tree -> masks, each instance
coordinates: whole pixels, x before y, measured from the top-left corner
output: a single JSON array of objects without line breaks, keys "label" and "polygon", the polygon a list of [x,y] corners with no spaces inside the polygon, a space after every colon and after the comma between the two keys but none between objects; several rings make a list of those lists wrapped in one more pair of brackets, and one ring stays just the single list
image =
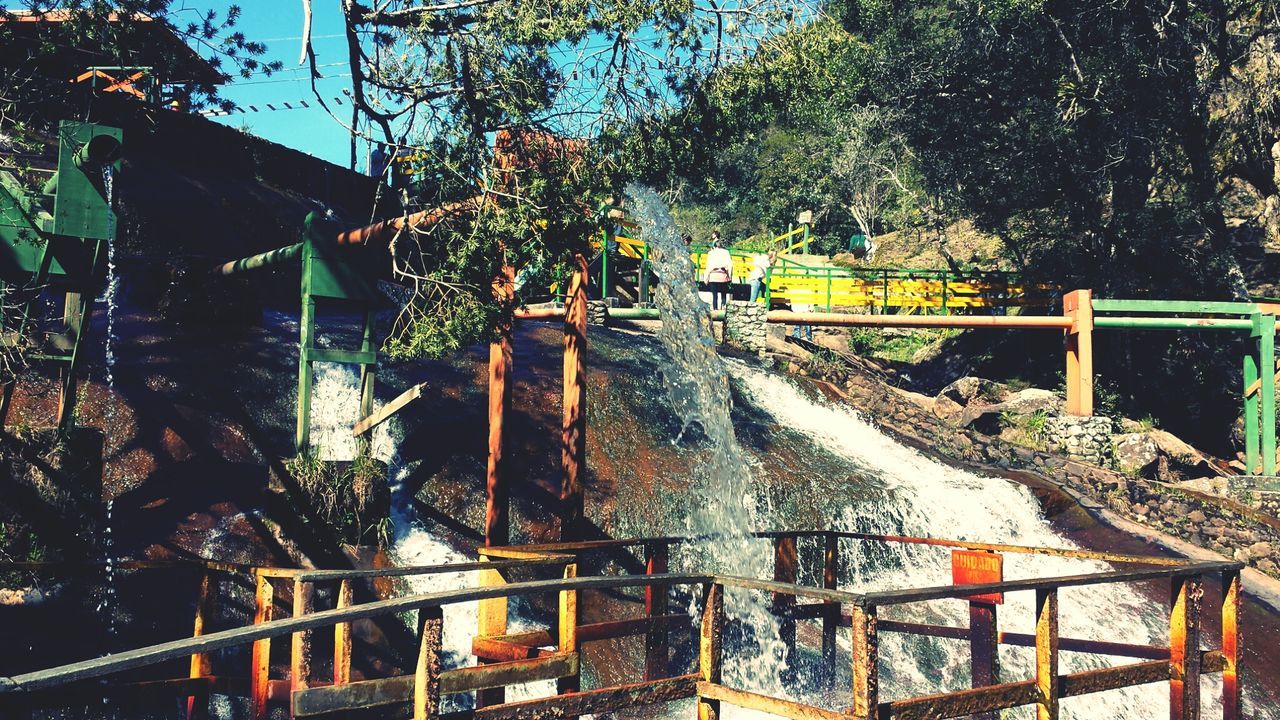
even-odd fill
[{"label": "tree", "polygon": [[[399,267],[415,269],[400,275],[413,289],[390,349],[402,355],[436,354],[488,336],[510,308],[493,291],[494,281],[509,267],[525,276],[555,276],[570,253],[589,252],[587,241],[595,222],[589,212],[634,165],[619,159],[683,153],[720,128],[715,117],[697,110],[708,107],[706,81],[755,51],[768,39],[816,11],[804,4],[779,0],[555,0],[535,4],[518,0],[457,0],[426,5],[406,0],[382,0],[371,6],[343,0],[354,103],[351,118],[342,120],[352,132],[352,165],[361,139],[411,150],[425,159],[411,201],[425,207],[452,206],[459,210],[397,246]],[[585,139],[549,162],[540,162],[538,147],[519,151],[534,161],[498,167],[489,146],[501,130],[516,138]],[[304,53],[315,69],[317,60],[308,42]]]}]

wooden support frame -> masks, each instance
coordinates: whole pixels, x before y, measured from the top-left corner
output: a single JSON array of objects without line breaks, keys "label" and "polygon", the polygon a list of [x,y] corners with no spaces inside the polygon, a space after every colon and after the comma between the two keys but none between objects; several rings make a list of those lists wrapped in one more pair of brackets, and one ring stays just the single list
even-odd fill
[{"label": "wooden support frame", "polygon": [[[711,684],[720,684],[722,675],[724,610],[724,585],[717,583],[710,583],[704,587],[703,604],[699,646],[699,679],[703,682]],[[698,720],[718,720],[720,716],[720,700],[699,695],[697,716]]]},{"label": "wooden support frame", "polygon": [[[828,688],[834,687],[836,675],[837,635],[840,622],[840,607],[838,603],[827,602],[824,607],[826,611],[822,617],[822,656],[824,683]],[[823,588],[837,590],[838,583],[840,538],[832,533],[824,536]]]},{"label": "wooden support frame", "polygon": [[852,716],[860,720],[876,720],[878,716],[878,646],[877,609],[873,606],[854,606],[851,613],[852,621],[852,663],[853,697]]},{"label": "wooden support frame", "polygon": [[1239,672],[1239,660],[1242,652],[1239,623],[1239,617],[1242,599],[1242,586],[1241,571],[1237,569],[1227,569],[1221,575],[1222,595],[1221,619],[1223,668],[1222,673],[1222,694],[1223,720],[1238,720],[1243,717],[1242,706],[1242,691]]},{"label": "wooden support frame", "polygon": [[[334,624],[334,643],[333,682],[335,686],[351,683],[352,633],[352,622],[339,622]],[[346,609],[352,605],[354,592],[352,580],[344,577],[340,582],[336,602],[336,609]]]},{"label": "wooden support frame", "polygon": [[[290,692],[297,692],[310,686],[312,631],[303,630],[293,633],[291,640],[290,667]],[[293,583],[292,602],[292,617],[299,618],[311,613],[312,608],[314,584],[296,576]]]},{"label": "wooden support frame", "polygon": [[1059,713],[1059,697],[1058,660],[1059,642],[1058,619],[1058,595],[1056,590],[1046,589],[1036,591],[1036,658],[1037,720],[1057,720]]},{"label": "wooden support frame", "polygon": [[514,275],[510,266],[506,266],[494,285],[494,294],[504,301],[504,317],[497,330],[497,338],[490,343],[489,358],[488,420],[488,447],[486,480],[485,546],[505,546],[510,540],[510,489],[505,456],[506,420],[512,405],[513,356],[511,308],[506,300],[514,296]]},{"label": "wooden support frame", "polygon": [[[796,597],[790,593],[776,592],[772,594],[771,605],[774,613],[779,619],[779,638],[785,647],[784,667],[789,668],[796,649],[796,623],[791,612],[796,604]],[[797,583],[799,566],[798,539],[795,535],[785,535],[774,538],[774,571],[773,578],[775,582],[793,585]],[[783,677],[784,682],[789,682],[793,678]]]},{"label": "wooden support frame", "polygon": [[[212,621],[217,605],[217,579],[213,572],[207,569],[202,573],[196,607],[192,637],[199,637],[205,634],[207,625]],[[191,679],[207,678],[212,676],[212,656],[207,653],[197,653],[192,655],[190,660],[189,675]],[[187,720],[202,720],[208,717],[208,692],[201,694],[189,696],[187,702]]]},{"label": "wooden support frame", "polygon": [[[252,651],[251,682],[251,717],[255,720],[266,720],[268,713],[267,705],[270,679],[270,659],[271,637],[264,637],[253,642]],[[272,579],[265,575],[258,575],[256,584],[254,625],[260,625],[270,622],[273,616],[274,594]]]},{"label": "wooden support frame", "polygon": [[1064,316],[1071,320],[1071,325],[1066,334],[1066,376],[1067,390],[1066,411],[1068,415],[1083,416],[1092,416],[1094,411],[1093,404],[1093,366],[1092,351],[1093,307],[1091,290],[1076,290],[1063,295]]}]

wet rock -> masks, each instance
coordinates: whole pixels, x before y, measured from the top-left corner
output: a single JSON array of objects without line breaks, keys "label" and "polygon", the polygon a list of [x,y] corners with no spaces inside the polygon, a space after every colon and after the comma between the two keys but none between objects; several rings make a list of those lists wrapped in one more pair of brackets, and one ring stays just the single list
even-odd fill
[{"label": "wet rock", "polygon": [[1156,467],[1159,459],[1159,447],[1151,437],[1144,433],[1130,433],[1113,436],[1112,447],[1115,461],[1118,468],[1123,472],[1144,473]]},{"label": "wet rock", "polygon": [[967,376],[960,378],[948,385],[936,397],[947,399],[960,406],[968,406],[976,400],[987,403],[999,402],[1003,399],[1004,393],[1003,389],[998,383],[978,377]]}]

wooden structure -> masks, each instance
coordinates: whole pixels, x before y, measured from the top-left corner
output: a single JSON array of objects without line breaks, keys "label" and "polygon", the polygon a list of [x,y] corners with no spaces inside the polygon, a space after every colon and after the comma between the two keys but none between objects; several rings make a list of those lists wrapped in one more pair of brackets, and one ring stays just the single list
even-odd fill
[{"label": "wooden structure", "polygon": [[[699,718],[717,719],[724,703],[796,719],[958,717],[1022,706],[1035,706],[1039,718],[1057,718],[1062,698],[1151,683],[1168,683],[1171,719],[1200,718],[1200,675],[1222,674],[1222,718],[1243,718],[1239,682],[1241,563],[1190,561],[1099,552],[825,531],[757,533],[757,541],[774,545],[773,579],[666,571],[669,553],[675,545],[708,541],[666,537],[481,549],[481,562],[381,570],[295,570],[206,564],[192,637],[12,677],[0,690],[0,710],[61,707],[108,698],[187,697],[191,717],[204,714],[210,691],[248,696],[256,717],[265,717],[270,703],[286,701],[293,718],[381,707],[405,707],[415,719],[442,716],[442,696],[556,679],[556,695],[487,706],[447,717],[509,718],[582,715],[696,697]],[[1123,568],[1060,576],[856,593],[840,590],[836,578],[842,555],[867,543],[912,544],[955,550],[1101,560]],[[728,587],[754,595],[779,618],[780,639],[793,649],[800,642],[818,642],[822,669],[819,684],[830,687],[840,662],[850,668],[851,686],[835,706],[820,707],[727,684],[721,671],[726,657],[741,650],[726,642],[724,594]],[[879,681],[879,638],[886,633],[904,633],[953,641],[1035,647],[1033,677],[999,683],[975,669],[973,689],[889,700]],[[1168,583],[1168,645],[1133,645],[1105,639],[1065,638],[1058,632],[1059,589],[1088,585],[1143,582]],[[895,617],[895,608],[908,604],[970,601],[976,594],[1034,592],[1035,634],[911,622]],[[405,613],[417,614],[416,650],[409,675],[353,680],[350,670],[350,623]],[[645,659],[634,680],[602,687],[580,688],[583,644],[626,636],[645,637]],[[352,584],[371,577],[479,570],[482,585],[353,604]],[[254,576],[258,588],[254,624],[209,633],[204,619],[217,600],[215,574],[231,572]],[[482,603],[471,652],[491,663],[470,667],[444,667],[442,608],[471,600]],[[604,593],[615,597],[631,589],[643,591],[641,615],[582,624],[578,610],[582,594]],[[510,597],[551,597],[556,610],[550,627],[511,634],[507,627]],[[593,553],[619,553],[641,550],[643,574],[578,577]],[[1210,581],[1223,583],[1220,650],[1202,648],[1203,590]],[[1131,663],[1065,674],[1058,665],[1061,651],[1129,658]],[[320,630],[334,633],[332,675],[319,678],[312,665],[312,635]],[[253,644],[248,678],[228,672],[219,650]],[[288,677],[272,679],[271,646],[289,638]],[[693,673],[671,665],[670,649],[679,647],[698,656]],[[189,677],[169,679],[155,673],[171,660],[189,661]],[[333,609],[315,608],[315,587],[336,584]],[[669,611],[672,594],[701,608],[696,618]],[[291,594],[291,617],[276,619],[278,590]],[[852,650],[845,652],[835,639],[848,628]],[[797,632],[797,625],[818,622],[818,633]],[[127,672],[129,680],[104,685],[102,679]],[[532,579],[507,581],[514,572],[542,574]],[[817,578],[817,587],[798,584],[800,578]],[[802,567],[806,556],[818,559],[817,567]],[[994,655],[973,654],[981,662],[993,662]],[[1112,608],[1085,608],[1086,612],[1111,612]]]},{"label": "wooden structure", "polygon": [[[103,286],[107,270],[108,246],[113,237],[117,219],[110,195],[110,175],[120,169],[122,131],[115,127],[63,120],[58,129],[58,169],[38,194],[29,192],[10,173],[0,171],[0,283],[5,289],[5,303],[20,307],[11,324],[8,311],[1,341],[22,351],[28,360],[58,367],[61,382],[55,424],[66,431],[74,419],[77,375],[94,300]],[[61,323],[53,329],[40,327],[41,304],[52,296],[63,307]],[[0,420],[6,414],[13,387],[10,383],[4,389]]]}]

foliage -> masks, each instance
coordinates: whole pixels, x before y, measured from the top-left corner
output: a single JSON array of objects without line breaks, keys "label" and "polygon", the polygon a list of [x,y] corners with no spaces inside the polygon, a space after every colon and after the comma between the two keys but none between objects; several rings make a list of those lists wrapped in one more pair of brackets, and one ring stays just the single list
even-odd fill
[{"label": "foliage", "polygon": [[999,418],[1002,427],[1012,431],[1010,439],[1014,443],[1037,449],[1044,449],[1047,441],[1046,427],[1049,415],[1046,410],[1040,409],[1028,414],[1019,414],[1008,411],[1001,411]]},{"label": "foliage", "polygon": [[361,454],[351,463],[322,461],[317,449],[313,448],[285,462],[285,468],[296,481],[312,511],[333,530],[336,536],[349,543],[383,543],[388,538],[384,503],[386,467],[366,454]]}]

